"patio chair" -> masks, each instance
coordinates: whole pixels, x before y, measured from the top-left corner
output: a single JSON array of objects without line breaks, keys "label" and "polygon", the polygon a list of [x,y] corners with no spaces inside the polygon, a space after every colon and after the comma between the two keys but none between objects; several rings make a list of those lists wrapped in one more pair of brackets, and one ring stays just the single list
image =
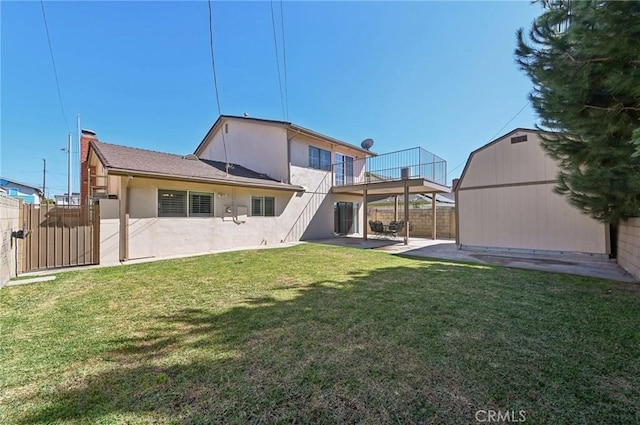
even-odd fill
[{"label": "patio chair", "polygon": [[384,226],[382,222],[380,221],[375,221],[374,224],[374,231],[378,236],[384,234]]},{"label": "patio chair", "polygon": [[370,230],[375,233],[377,234],[376,228],[375,226],[375,222],[373,220],[369,220],[368,222],[370,227]]},{"label": "patio chair", "polygon": [[398,223],[397,221],[391,221],[387,227],[387,234],[390,234],[395,237],[397,233]]}]

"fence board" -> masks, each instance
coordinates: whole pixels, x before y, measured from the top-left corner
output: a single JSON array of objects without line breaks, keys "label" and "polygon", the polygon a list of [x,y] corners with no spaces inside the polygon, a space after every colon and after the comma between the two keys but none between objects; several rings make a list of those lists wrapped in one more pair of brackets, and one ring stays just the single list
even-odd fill
[{"label": "fence board", "polygon": [[25,204],[23,210],[24,221],[30,231],[24,242],[23,264],[21,268],[23,272],[55,268],[95,264],[99,264],[99,247],[93,242],[98,234],[99,242],[99,206],[85,206],[31,205]]}]

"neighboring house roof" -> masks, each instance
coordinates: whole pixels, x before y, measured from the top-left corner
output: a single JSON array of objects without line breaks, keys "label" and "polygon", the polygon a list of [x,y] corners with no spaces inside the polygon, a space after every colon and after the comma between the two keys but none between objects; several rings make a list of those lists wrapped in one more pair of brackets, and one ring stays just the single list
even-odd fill
[{"label": "neighboring house roof", "polygon": [[226,164],[218,161],[204,160],[198,158],[129,147],[102,142],[92,141],[91,147],[109,174],[140,176],[206,182],[255,187],[302,191],[302,187],[279,182],[265,175],[232,163],[227,175],[225,170]]},{"label": "neighboring house roof", "polygon": [[0,186],[5,186],[9,183],[14,183],[12,184],[17,185],[32,189],[41,194],[42,193],[42,189],[40,187],[20,182],[19,182],[15,180],[2,177],[0,177]]},{"label": "neighboring house roof", "polygon": [[244,117],[229,115],[220,115],[216,121],[195,150],[194,153],[198,155],[209,137],[214,134],[224,120],[243,120],[272,125],[279,126],[307,135],[311,137],[317,138],[352,149],[359,151],[368,155],[375,156],[376,154],[363,148],[331,137],[292,123],[290,122],[258,118],[248,117]]},{"label": "neighboring house roof", "polygon": [[537,133],[535,134],[546,133],[551,133],[542,130],[525,128],[517,128],[499,137],[473,151],[469,156],[457,185],[455,189],[460,188],[470,163],[476,153],[480,152],[505,139],[516,133],[520,132]]}]

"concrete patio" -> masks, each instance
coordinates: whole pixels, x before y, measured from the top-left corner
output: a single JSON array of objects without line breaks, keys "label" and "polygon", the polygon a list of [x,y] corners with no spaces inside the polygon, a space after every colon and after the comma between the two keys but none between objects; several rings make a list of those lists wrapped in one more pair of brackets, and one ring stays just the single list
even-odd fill
[{"label": "concrete patio", "polygon": [[458,250],[454,240],[436,240],[411,237],[408,245],[404,245],[403,238],[383,238],[371,237],[365,241],[359,237],[336,237],[313,242],[333,245],[365,249],[372,249],[398,255],[404,255],[458,261],[559,273],[571,274],[605,279],[624,282],[638,282],[634,277],[618,266],[614,260],[603,259],[586,255],[570,254],[550,255],[488,250]]}]

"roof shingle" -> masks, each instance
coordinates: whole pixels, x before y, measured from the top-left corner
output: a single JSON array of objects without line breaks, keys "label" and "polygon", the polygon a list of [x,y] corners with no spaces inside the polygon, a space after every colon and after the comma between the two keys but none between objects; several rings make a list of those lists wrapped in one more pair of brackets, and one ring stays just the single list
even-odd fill
[{"label": "roof shingle", "polygon": [[173,154],[117,145],[103,142],[92,141],[91,146],[104,166],[111,171],[128,172],[132,174],[156,175],[168,178],[187,179],[232,184],[245,184],[251,186],[257,186],[293,190],[302,190],[301,187],[279,182],[265,175],[236,164],[231,164],[227,175],[225,162],[199,159],[190,159],[184,156]]}]

